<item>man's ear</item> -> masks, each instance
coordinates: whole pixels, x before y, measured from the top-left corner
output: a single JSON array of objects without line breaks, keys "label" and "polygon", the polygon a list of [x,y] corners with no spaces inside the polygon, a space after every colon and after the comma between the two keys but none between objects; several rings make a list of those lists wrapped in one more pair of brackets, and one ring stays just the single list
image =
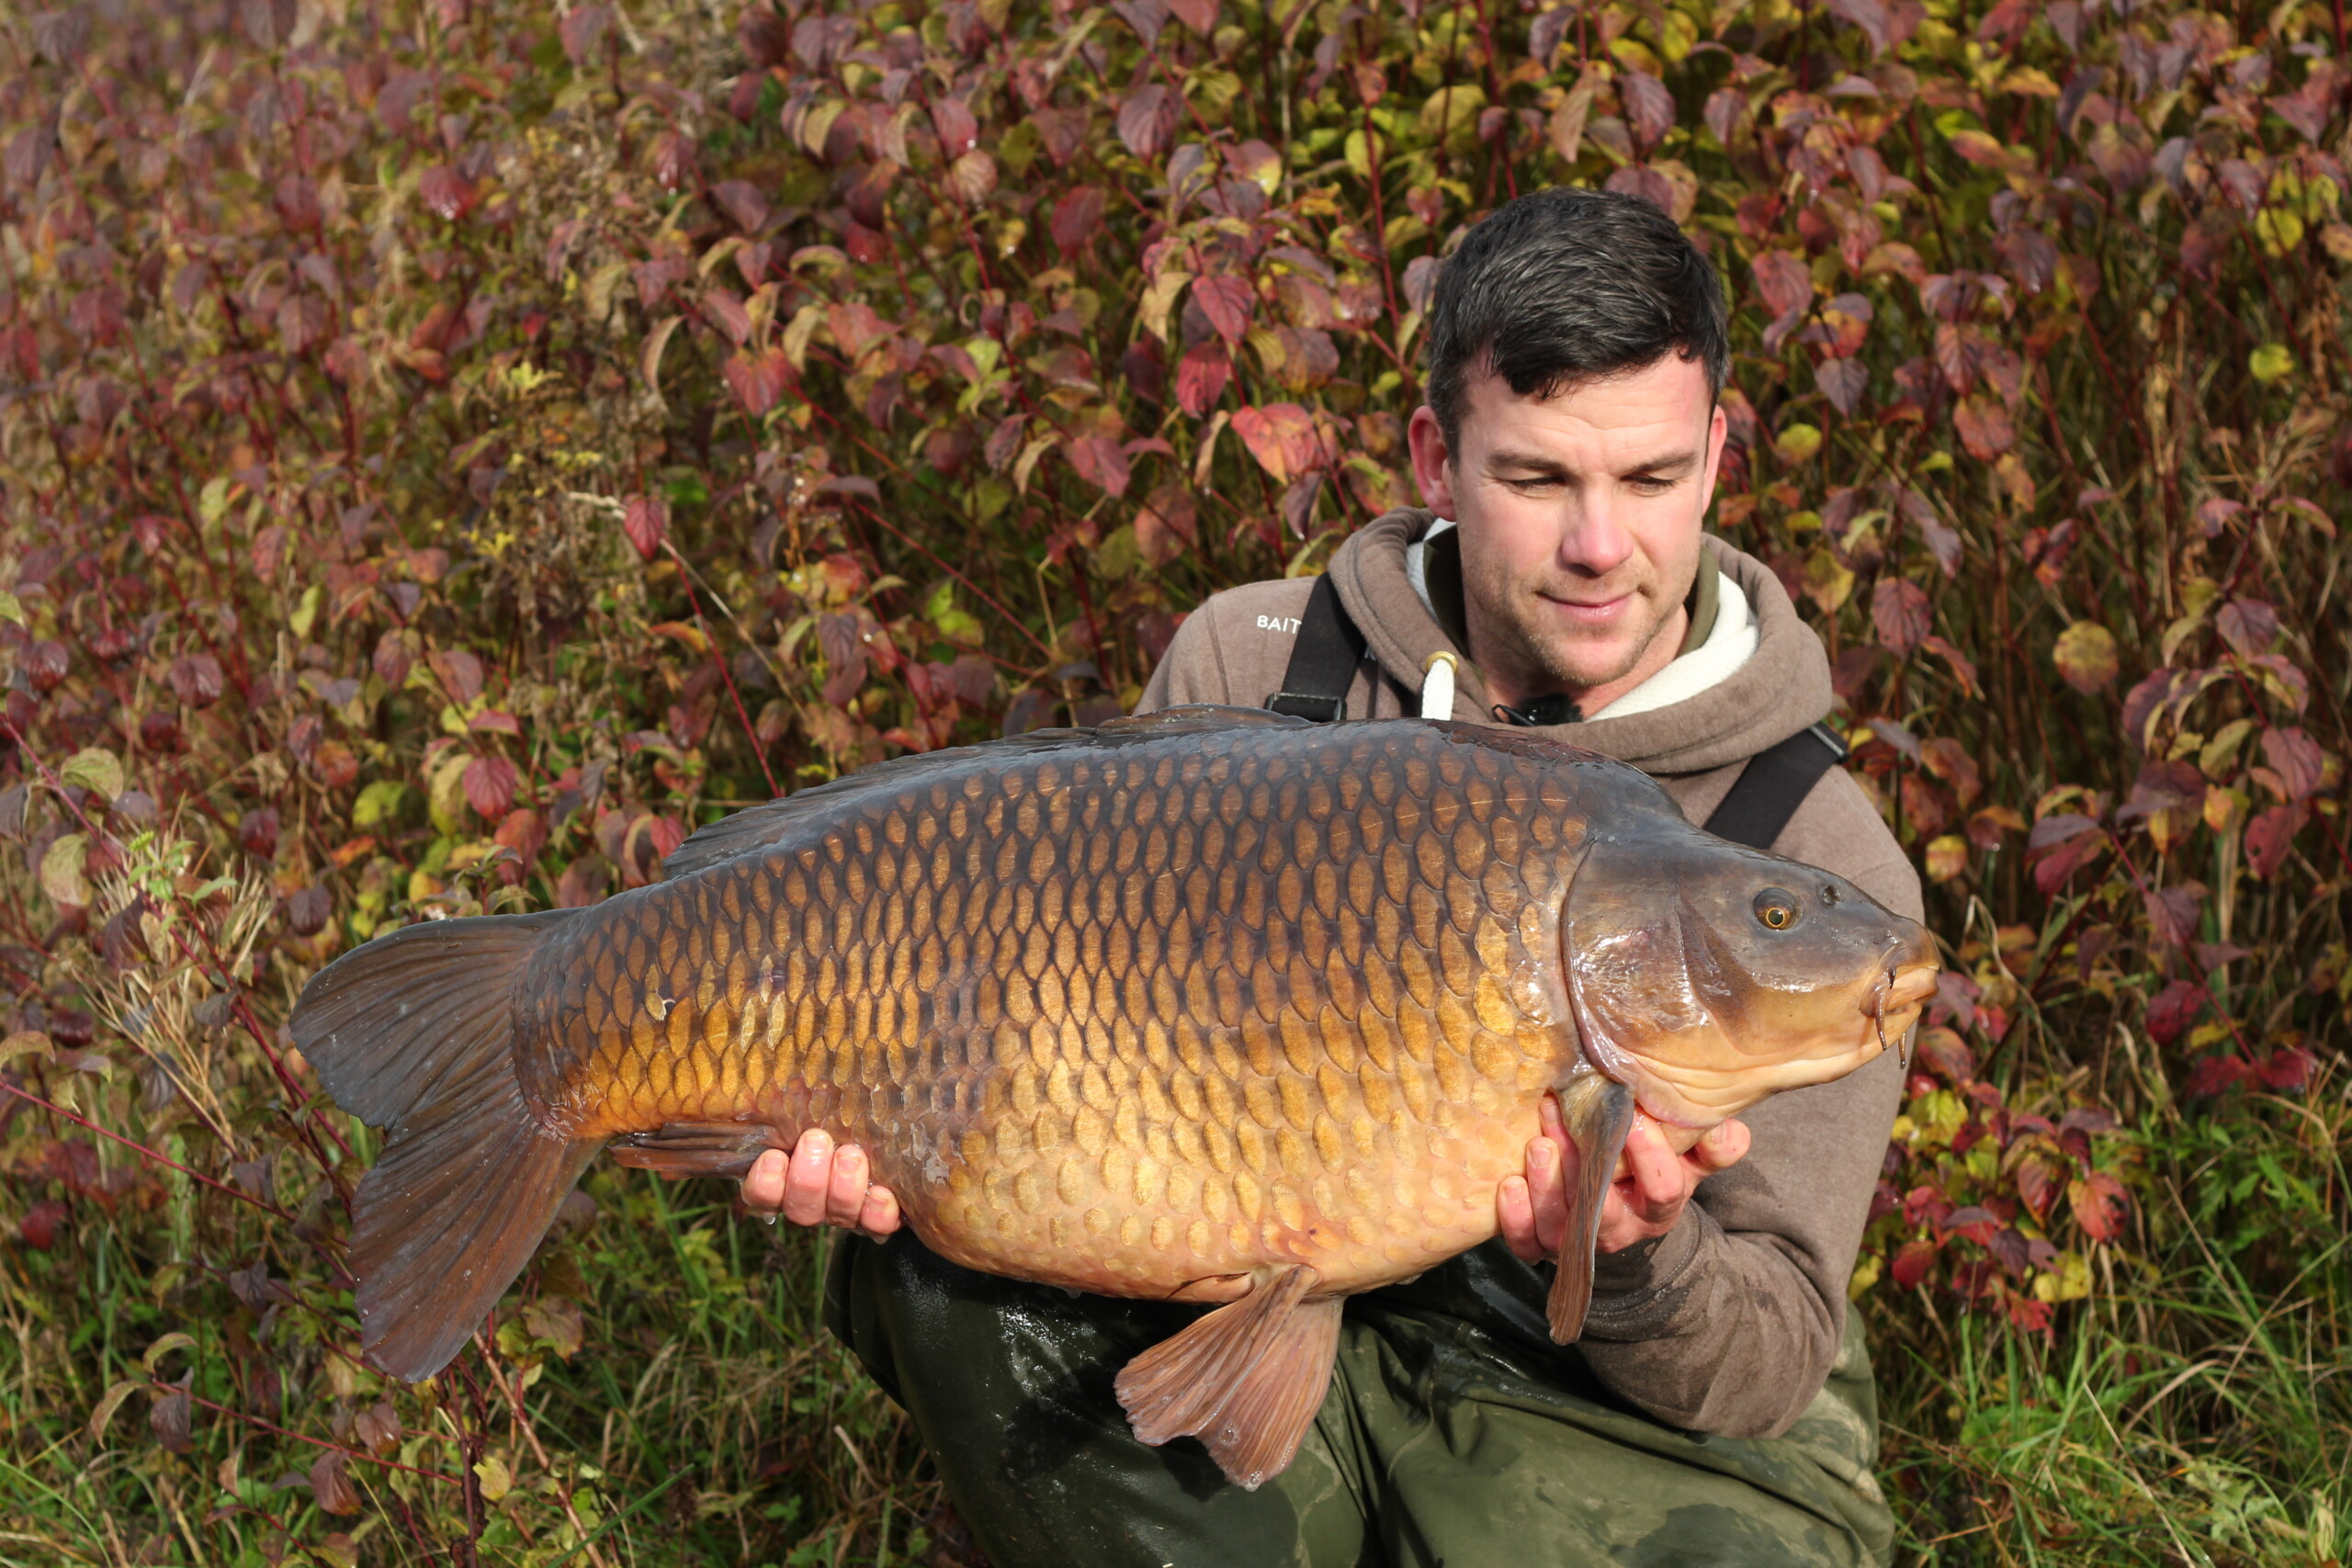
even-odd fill
[{"label": "man's ear", "polygon": [[1719,400],[1713,408],[1708,442],[1703,490],[1699,505],[1702,526],[1711,505],[1727,434],[1727,415]]},{"label": "man's ear", "polygon": [[1425,404],[1415,410],[1408,426],[1408,443],[1415,477],[1424,503],[1441,517],[1459,519],[1453,486],[1451,456],[1442,426],[1433,410]]}]

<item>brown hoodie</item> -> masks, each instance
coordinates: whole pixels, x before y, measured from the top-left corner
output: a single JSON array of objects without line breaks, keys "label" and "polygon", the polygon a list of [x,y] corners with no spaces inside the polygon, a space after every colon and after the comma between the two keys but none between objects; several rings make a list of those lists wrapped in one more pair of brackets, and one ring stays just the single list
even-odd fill
[{"label": "brown hoodie", "polygon": [[[1595,1374],[1621,1398],[1672,1427],[1733,1437],[1778,1436],[1820,1391],[1840,1345],[1847,1289],[1901,1090],[1901,1069],[1891,1053],[1836,1083],[1781,1093],[1746,1113],[1753,1148],[1739,1165],[1705,1181],[1675,1229],[1660,1239],[1601,1258],[1581,1352]],[[1730,789],[1748,758],[1826,716],[1832,701],[1827,657],[1773,574],[1758,561],[1711,537],[1706,554],[1746,594],[1760,635],[1755,654],[1720,684],[1654,711],[1545,728],[1544,733],[1624,761],[1657,776],[1691,820],[1702,822]],[[1409,508],[1383,516],[1341,544],[1328,568],[1340,599],[1368,644],[1347,703],[1350,719],[1417,715],[1423,669],[1433,652],[1462,652],[1413,590],[1404,550],[1432,521],[1430,512]],[[1198,702],[1259,706],[1280,689],[1312,580],[1259,582],[1217,594],[1185,620],[1138,705],[1138,711]],[[1840,874],[1900,914],[1924,915],[1917,875],[1860,786],[1835,768],[1814,789],[1772,847],[1775,852]],[[1453,718],[1492,723],[1483,677],[1464,660],[1459,669]]]}]

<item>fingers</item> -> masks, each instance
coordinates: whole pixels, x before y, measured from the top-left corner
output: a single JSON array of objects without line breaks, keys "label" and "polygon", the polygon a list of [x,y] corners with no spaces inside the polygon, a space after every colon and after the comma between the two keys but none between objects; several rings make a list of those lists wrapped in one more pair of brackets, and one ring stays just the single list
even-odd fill
[{"label": "fingers", "polygon": [[782,1210],[784,1216],[796,1224],[811,1225],[825,1221],[834,1159],[834,1144],[830,1134],[814,1128],[802,1135],[792,1154],[787,1171]]},{"label": "fingers", "polygon": [[745,1207],[772,1220],[783,1204],[788,1159],[781,1150],[771,1150],[760,1156],[743,1179],[741,1192]]},{"label": "fingers", "polygon": [[876,1241],[884,1240],[899,1228],[901,1218],[895,1195],[886,1187],[875,1185],[866,1190],[856,1227],[860,1233]]},{"label": "fingers", "polygon": [[1526,1148],[1525,1175],[1539,1255],[1551,1258],[1559,1252],[1567,1225],[1566,1159],[1561,1144],[1549,1135],[1531,1140]]},{"label": "fingers", "polygon": [[829,1224],[854,1229],[860,1220],[870,1184],[870,1173],[867,1156],[860,1145],[849,1145],[841,1146],[834,1155],[827,1194],[825,1219]]},{"label": "fingers", "polygon": [[1526,1177],[1515,1174],[1506,1179],[1498,1188],[1498,1217],[1499,1233],[1517,1258],[1530,1263],[1541,1261],[1546,1255],[1538,1239]]},{"label": "fingers", "polygon": [[1626,1156],[1630,1170],[1627,1178],[1620,1184],[1631,1210],[1645,1220],[1656,1221],[1663,1211],[1679,1212],[1692,1184],[1685,1180],[1684,1164],[1647,1116],[1636,1114],[1626,1142]]},{"label": "fingers", "polygon": [[1707,1175],[1729,1168],[1746,1156],[1750,1146],[1751,1134],[1744,1123],[1736,1120],[1728,1120],[1709,1130],[1689,1152],[1688,1158]]}]

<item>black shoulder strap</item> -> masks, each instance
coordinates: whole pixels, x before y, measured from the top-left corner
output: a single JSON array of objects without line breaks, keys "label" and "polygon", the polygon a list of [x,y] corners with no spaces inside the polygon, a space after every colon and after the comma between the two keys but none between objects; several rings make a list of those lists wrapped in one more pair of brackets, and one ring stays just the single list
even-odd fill
[{"label": "black shoulder strap", "polygon": [[1753,756],[1703,827],[1710,832],[1730,841],[1768,852],[1822,775],[1847,755],[1847,749],[1826,727],[1816,724]]},{"label": "black shoulder strap", "polygon": [[1320,722],[1345,718],[1346,695],[1363,655],[1366,640],[1344,610],[1327,573],[1317,580],[1300,622],[1281,690],[1268,696],[1262,706],[1278,714]]}]

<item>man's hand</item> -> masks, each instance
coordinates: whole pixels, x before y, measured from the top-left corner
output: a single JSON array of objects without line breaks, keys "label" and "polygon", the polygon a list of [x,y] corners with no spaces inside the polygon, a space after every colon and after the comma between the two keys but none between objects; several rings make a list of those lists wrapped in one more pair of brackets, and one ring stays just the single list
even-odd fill
[{"label": "man's hand", "polygon": [[825,1224],[854,1230],[873,1240],[882,1240],[900,1227],[900,1215],[895,1196],[885,1187],[872,1183],[865,1151],[854,1144],[836,1148],[829,1134],[813,1129],[804,1134],[789,1156],[775,1149],[762,1155],[743,1179],[741,1192],[746,1208],[772,1220],[778,1214],[800,1225]]},{"label": "man's hand", "polygon": [[[1605,1201],[1598,1234],[1597,1249],[1605,1255],[1666,1234],[1674,1226],[1700,1181],[1736,1164],[1749,1150],[1750,1134],[1742,1122],[1730,1119],[1703,1134],[1689,1151],[1677,1155],[1651,1119],[1637,1112],[1624,1145],[1630,1173],[1613,1183]],[[1529,1263],[1557,1257],[1568,1224],[1568,1198],[1565,1172],[1573,1144],[1561,1121],[1556,1100],[1548,1094],[1541,1104],[1542,1134],[1527,1145],[1525,1175],[1508,1177],[1498,1190],[1498,1213],[1502,1235],[1517,1257]]]}]

